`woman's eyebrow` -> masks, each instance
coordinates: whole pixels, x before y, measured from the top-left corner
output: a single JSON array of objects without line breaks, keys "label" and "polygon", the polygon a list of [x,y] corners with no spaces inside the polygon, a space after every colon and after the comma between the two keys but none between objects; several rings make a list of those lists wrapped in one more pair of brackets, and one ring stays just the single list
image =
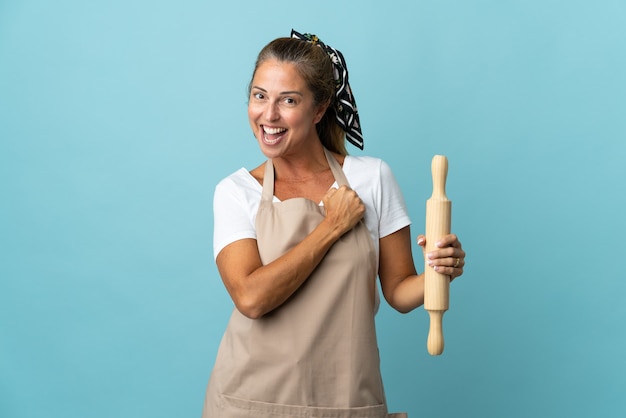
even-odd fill
[{"label": "woman's eyebrow", "polygon": [[[282,95],[291,95],[295,94],[296,95],[303,96],[303,94],[301,92],[297,91],[284,91],[279,93]],[[252,86],[252,89],[256,89],[261,91],[265,93],[268,91],[258,86]]]}]

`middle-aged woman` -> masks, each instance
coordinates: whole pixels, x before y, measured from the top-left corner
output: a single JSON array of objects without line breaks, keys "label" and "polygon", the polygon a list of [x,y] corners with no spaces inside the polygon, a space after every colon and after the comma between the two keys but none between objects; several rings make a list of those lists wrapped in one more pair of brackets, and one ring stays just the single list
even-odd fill
[{"label": "middle-aged woman", "polygon": [[[364,417],[377,418],[389,417],[381,378],[374,317],[378,306],[377,275],[386,301],[399,312],[408,312],[424,303],[424,274],[417,275],[411,251],[410,222],[402,195],[388,165],[378,158],[347,156],[345,139],[362,149],[363,143],[356,106],[349,85],[343,54],[321,42],[316,36],[292,31],[292,38],[279,38],[269,43],[259,54],[249,89],[248,115],[251,128],[267,161],[251,171],[242,168],[224,179],[216,187],[214,199],[214,253],[219,273],[235,307],[222,341],[207,390],[203,418],[323,417],[332,418]],[[454,279],[463,273],[465,253],[456,235],[445,236],[437,244],[437,250],[425,255],[433,269]],[[419,235],[418,245],[425,246],[425,236]]]}]

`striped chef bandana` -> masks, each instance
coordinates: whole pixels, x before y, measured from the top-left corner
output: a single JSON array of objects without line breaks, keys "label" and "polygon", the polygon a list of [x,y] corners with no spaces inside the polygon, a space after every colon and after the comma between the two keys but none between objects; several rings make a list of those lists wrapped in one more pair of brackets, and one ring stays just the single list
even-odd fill
[{"label": "striped chef bandana", "polygon": [[336,118],[338,123],[346,133],[346,139],[355,146],[362,150],[364,146],[359,116],[355,100],[348,82],[348,73],[346,64],[342,52],[322,43],[316,35],[307,33],[301,34],[292,29],[291,38],[294,38],[309,42],[322,48],[327,54],[333,63],[334,75],[336,86],[336,95],[337,99],[335,108],[336,112]]}]

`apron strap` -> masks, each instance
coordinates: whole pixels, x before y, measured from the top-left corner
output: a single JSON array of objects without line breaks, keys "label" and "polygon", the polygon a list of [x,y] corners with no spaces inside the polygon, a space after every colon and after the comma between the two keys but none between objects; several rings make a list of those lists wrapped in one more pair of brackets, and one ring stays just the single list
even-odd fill
[{"label": "apron strap", "polygon": [[331,170],[338,185],[340,186],[345,185],[349,187],[349,184],[342,168],[337,160],[332,156],[331,152],[324,148],[324,151]]},{"label": "apron strap", "polygon": [[265,164],[265,172],[263,181],[262,196],[261,200],[263,201],[272,202],[274,193],[274,169],[272,160],[269,158]]}]

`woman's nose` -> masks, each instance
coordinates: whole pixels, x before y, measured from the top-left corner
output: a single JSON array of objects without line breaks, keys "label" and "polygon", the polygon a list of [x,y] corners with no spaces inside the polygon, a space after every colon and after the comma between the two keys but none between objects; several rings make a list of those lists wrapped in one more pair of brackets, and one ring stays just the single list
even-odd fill
[{"label": "woman's nose", "polygon": [[278,106],[274,103],[268,103],[265,110],[265,115],[266,120],[271,121],[277,120],[280,116],[277,107]]}]

